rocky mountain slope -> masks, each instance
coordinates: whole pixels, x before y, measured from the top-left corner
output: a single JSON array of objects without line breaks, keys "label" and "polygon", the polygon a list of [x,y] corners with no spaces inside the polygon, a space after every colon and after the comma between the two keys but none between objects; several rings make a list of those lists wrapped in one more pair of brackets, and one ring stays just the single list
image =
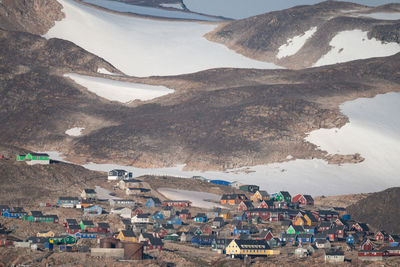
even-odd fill
[{"label": "rocky mountain slope", "polygon": [[[269,62],[273,62],[284,67],[300,69],[312,66],[332,49],[331,41],[338,33],[356,29],[368,32],[368,39],[376,38],[378,41],[400,43],[399,20],[383,20],[371,18],[368,14],[379,12],[399,12],[400,5],[394,4],[372,8],[352,3],[333,1],[327,1],[315,5],[294,7],[286,10],[278,11],[223,24],[213,32],[207,35],[207,39],[224,44],[245,56]],[[295,48],[285,48],[292,52],[281,53],[285,46],[300,46]],[[343,45],[342,50],[338,48],[340,53],[346,49]]]},{"label": "rocky mountain slope", "polygon": [[[400,91],[399,68],[400,54],[383,58],[376,58],[317,68],[293,71],[283,70],[214,69],[186,75],[142,78],[103,75],[96,71],[101,67],[111,72],[120,73],[109,63],[70,42],[58,39],[47,40],[29,31],[28,27],[15,31],[24,16],[38,16],[42,31],[52,26],[47,18],[55,19],[57,15],[31,14],[29,10],[31,3],[19,0],[14,3],[5,0],[0,7],[18,15],[19,6],[21,11],[18,19],[11,19],[9,24],[0,21],[0,58],[3,64],[0,68],[0,126],[0,141],[34,150],[58,150],[66,154],[69,160],[76,162],[96,161],[100,162],[111,161],[145,167],[186,164],[187,168],[208,169],[222,169],[281,161],[285,161],[289,155],[299,159],[323,158],[332,163],[359,162],[363,159],[357,155],[329,155],[312,144],[304,141],[305,134],[315,129],[341,127],[348,121],[338,107],[342,102],[360,97],[372,97],[381,92]],[[128,105],[109,101],[99,97],[62,75],[72,72],[127,81],[163,85],[174,89],[175,93],[145,102],[138,101]],[[84,135],[77,137],[68,136],[64,131],[74,127],[85,127]],[[324,10],[331,10],[328,2],[321,4]],[[354,4],[339,4],[347,8],[353,8]],[[40,5],[46,3],[38,0],[31,2]]]},{"label": "rocky mountain slope", "polygon": [[0,188],[1,202],[13,205],[29,205],[33,198],[37,204],[41,201],[45,202],[50,200],[53,202],[60,196],[64,196],[70,194],[76,195],[84,188],[94,186],[95,182],[100,178],[105,179],[105,175],[101,175],[101,173],[90,171],[82,167],[75,165],[63,163],[58,163],[47,165],[38,165],[32,166],[28,165],[24,162],[17,162],[15,158],[17,154],[30,152],[23,149],[7,145],[0,144],[0,155],[4,156],[0,161],[0,170],[2,174],[0,178]]},{"label": "rocky mountain slope", "polygon": [[390,233],[400,233],[400,224],[398,223],[400,219],[400,206],[396,203],[400,203],[400,187],[390,188],[381,192],[374,193],[367,197],[352,205],[346,208],[352,215],[356,220],[363,221],[369,224],[378,230],[384,230]]}]

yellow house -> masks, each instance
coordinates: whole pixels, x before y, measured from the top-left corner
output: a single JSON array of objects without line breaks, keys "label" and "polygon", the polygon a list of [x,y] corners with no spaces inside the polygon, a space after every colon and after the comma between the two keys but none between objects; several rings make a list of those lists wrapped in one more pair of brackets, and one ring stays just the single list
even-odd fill
[{"label": "yellow house", "polygon": [[267,243],[266,240],[232,240],[230,244],[226,247],[226,254],[232,256],[232,257],[239,256],[246,256],[244,255],[253,256],[260,256],[277,255],[281,254],[279,250],[272,250]]},{"label": "yellow house", "polygon": [[319,222],[315,217],[314,215],[307,213],[303,216],[307,223],[306,225],[309,226],[316,226],[320,223]]},{"label": "yellow house", "polygon": [[294,221],[294,225],[299,226],[309,226],[306,220],[303,216],[299,216],[295,222]]},{"label": "yellow house", "polygon": [[137,242],[137,238],[133,231],[127,230],[121,230],[118,235],[117,238],[118,239],[125,242]]},{"label": "yellow house", "polygon": [[52,231],[40,231],[42,232],[38,232],[36,236],[38,237],[42,237],[47,238],[54,237],[55,235],[56,234]]},{"label": "yellow house", "polygon": [[222,217],[225,219],[223,220],[228,220],[233,219],[233,214],[229,211],[225,211],[221,213],[220,217]]},{"label": "yellow house", "polygon": [[265,191],[263,190],[259,190],[257,191],[250,197],[253,202],[259,202],[264,200],[268,200],[269,198],[269,194]]}]

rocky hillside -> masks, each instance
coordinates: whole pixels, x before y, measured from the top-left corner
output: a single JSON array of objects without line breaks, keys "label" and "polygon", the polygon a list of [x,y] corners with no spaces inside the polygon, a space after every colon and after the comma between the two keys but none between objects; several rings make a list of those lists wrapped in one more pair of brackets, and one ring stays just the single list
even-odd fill
[{"label": "rocky hillside", "polygon": [[399,222],[400,218],[400,206],[397,204],[400,203],[400,187],[394,187],[381,192],[371,194],[371,195],[346,208],[352,215],[354,219],[365,222],[369,224],[378,230],[384,230],[390,233],[394,233],[396,234],[400,233],[400,226]]},{"label": "rocky hillside", "polygon": [[0,155],[4,156],[0,161],[0,188],[1,202],[6,204],[19,205],[30,204],[34,198],[36,205],[41,201],[50,201],[54,202],[61,195],[76,195],[84,188],[94,186],[95,182],[100,180],[105,180],[105,176],[100,173],[91,171],[79,166],[65,163],[56,163],[48,165],[40,165],[30,166],[23,162],[17,162],[15,159],[17,154],[30,152],[23,149],[7,145],[0,144]]},{"label": "rocky hillside", "polygon": [[[299,69],[313,66],[320,58],[331,50],[330,42],[340,32],[358,29],[368,32],[368,39],[375,38],[380,41],[400,43],[400,22],[391,20],[378,20],[365,16],[371,13],[378,12],[399,12],[400,6],[395,4],[372,8],[352,3],[333,1],[327,1],[315,5],[294,7],[286,10],[278,11],[227,23],[222,25],[213,32],[207,35],[207,39],[224,44],[230,48],[248,57],[275,63],[285,67]],[[279,54],[281,47],[299,41],[292,40],[304,36],[309,33],[308,39],[304,40],[304,44],[288,53]]]}]

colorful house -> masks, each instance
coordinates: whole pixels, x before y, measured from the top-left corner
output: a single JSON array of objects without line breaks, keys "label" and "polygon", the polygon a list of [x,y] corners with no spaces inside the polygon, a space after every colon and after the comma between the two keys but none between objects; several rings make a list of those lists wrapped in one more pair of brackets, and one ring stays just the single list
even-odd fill
[{"label": "colorful house", "polygon": [[47,165],[50,164],[50,158],[48,154],[44,153],[29,153],[25,155],[17,155],[17,161],[24,161],[28,164],[30,165],[41,164]]},{"label": "colorful house", "polygon": [[92,199],[92,200],[97,198],[97,194],[95,190],[93,189],[84,189],[83,191],[82,189],[81,197],[84,199]]},{"label": "colorful house", "polygon": [[92,206],[86,208],[85,207],[83,212],[85,216],[98,216],[102,214],[102,208],[100,206],[94,205]]},{"label": "colorful house", "polygon": [[189,207],[191,206],[191,202],[187,200],[166,200],[162,202],[162,206],[179,207]]},{"label": "colorful house", "polygon": [[75,244],[77,240],[75,239],[77,238],[71,235],[62,235],[60,236],[56,236],[49,238],[49,243],[51,243],[55,245],[66,244]]},{"label": "colorful house", "polygon": [[86,239],[97,239],[98,235],[96,232],[79,232],[75,234],[76,239],[77,238]]},{"label": "colorful house", "polygon": [[117,238],[118,239],[121,241],[126,242],[133,242],[131,243],[137,242],[137,238],[134,232],[129,230],[121,230],[118,235]]},{"label": "colorful house", "polygon": [[251,201],[241,201],[239,205],[238,206],[238,211],[244,211],[255,208],[253,206],[253,202]]},{"label": "colorful house", "polygon": [[191,214],[189,210],[185,209],[179,212],[179,216],[182,220],[186,220],[191,219]]},{"label": "colorful house", "polygon": [[209,182],[214,184],[226,186],[230,186],[231,183],[227,181],[223,180],[209,180]]},{"label": "colorful house", "polygon": [[193,221],[202,223],[206,223],[207,221],[207,217],[205,213],[198,213],[193,219]]},{"label": "colorful house", "polygon": [[314,200],[311,195],[307,195],[299,194],[295,196],[294,196],[292,200],[292,202],[296,202],[303,206],[307,206],[307,205],[311,206],[314,205]]},{"label": "colorful house", "polygon": [[241,257],[246,256],[260,256],[277,255],[281,254],[279,250],[272,250],[269,246],[265,240],[232,240],[226,248],[226,254],[232,257],[237,257],[237,256]]},{"label": "colorful house", "polygon": [[250,197],[253,202],[259,202],[264,200],[268,200],[269,198],[269,193],[268,195],[267,191],[263,190],[258,190]]},{"label": "colorful house", "polygon": [[247,198],[245,194],[223,194],[220,201],[220,204],[225,204],[236,205],[240,203],[241,201],[246,200],[247,200]]},{"label": "colorful house", "polygon": [[239,187],[239,190],[247,192],[254,193],[259,190],[259,186],[257,185],[243,185]]},{"label": "colorful house", "polygon": [[193,236],[192,240],[192,244],[194,245],[203,246],[211,246],[213,241],[216,239],[216,236],[210,235],[201,235],[199,236]]},{"label": "colorful house", "polygon": [[302,226],[290,225],[286,232],[288,234],[297,234],[297,235],[301,234],[305,234],[305,231],[303,227]]},{"label": "colorful house", "polygon": [[58,204],[60,207],[69,208],[74,208],[78,203],[79,205],[79,199],[77,197],[73,197],[66,196],[62,197],[59,197],[58,200]]},{"label": "colorful house", "polygon": [[2,212],[2,216],[6,218],[19,218],[25,216],[27,216],[27,212],[23,211],[4,211],[6,212]]},{"label": "colorful house", "polygon": [[54,232],[50,230],[51,231],[42,231],[37,233],[36,236],[37,237],[42,237],[47,238],[54,237],[55,235],[55,233]]},{"label": "colorful house", "polygon": [[277,193],[272,195],[272,199],[275,201],[284,202],[292,202],[292,199],[290,194],[288,193],[290,192],[285,191],[281,191]]},{"label": "colorful house", "polygon": [[82,231],[89,231],[89,229],[95,228],[95,225],[93,221],[89,220],[82,220],[79,225],[80,225]]},{"label": "colorful house", "polygon": [[174,217],[166,222],[169,224],[171,224],[175,226],[179,226],[182,225],[182,221],[179,216],[174,216]]},{"label": "colorful house", "polygon": [[149,198],[145,205],[145,207],[160,207],[161,205],[161,201],[157,198]]}]

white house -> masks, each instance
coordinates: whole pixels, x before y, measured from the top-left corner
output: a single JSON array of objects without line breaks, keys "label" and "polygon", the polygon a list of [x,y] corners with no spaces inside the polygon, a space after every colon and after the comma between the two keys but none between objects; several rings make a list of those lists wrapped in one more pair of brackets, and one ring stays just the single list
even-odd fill
[{"label": "white house", "polygon": [[119,208],[115,208],[111,209],[111,213],[114,214],[116,214],[122,217],[122,218],[131,219],[132,215],[132,210],[126,207],[117,207]]},{"label": "white house", "polygon": [[245,185],[237,181],[235,181],[229,184],[231,185],[228,186],[238,189],[243,185]]},{"label": "white house", "polygon": [[343,263],[344,261],[344,252],[339,250],[334,250],[332,249],[325,252],[325,262],[328,263]]},{"label": "white house", "polygon": [[149,223],[150,221],[150,215],[148,214],[139,214],[135,215],[135,216],[131,218],[131,222],[134,223]]},{"label": "white house", "polygon": [[126,179],[132,178],[133,176],[132,172],[129,172],[125,170],[118,169],[114,169],[108,172],[108,180],[111,181]]}]

